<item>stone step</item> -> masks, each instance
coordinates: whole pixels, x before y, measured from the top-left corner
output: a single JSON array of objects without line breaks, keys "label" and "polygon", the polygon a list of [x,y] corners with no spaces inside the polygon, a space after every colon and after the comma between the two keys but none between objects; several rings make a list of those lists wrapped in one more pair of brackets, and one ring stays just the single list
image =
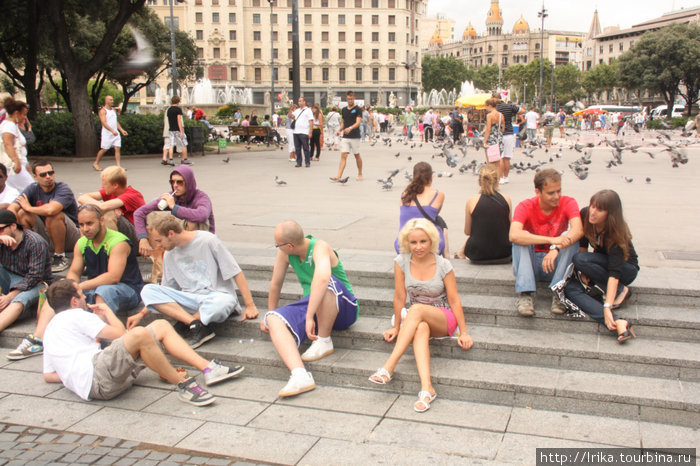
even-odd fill
[{"label": "stone step", "polygon": [[[700,383],[662,378],[615,374],[472,360],[464,358],[449,358],[432,356],[431,361],[431,375],[434,386],[439,396],[450,399],[492,403],[510,406],[524,406],[570,412],[612,416],[700,428]],[[414,359],[410,351],[405,354],[396,369],[393,380],[385,386],[372,385],[367,379],[387,358],[386,351],[378,351],[338,348],[332,355],[307,365],[318,384],[377,389],[403,394],[416,395],[420,387]],[[238,340],[231,338],[217,338],[197,349],[205,358],[216,358],[226,363],[245,364],[247,376],[280,379],[280,389],[289,375],[270,342],[258,339],[250,340]]]},{"label": "stone step", "polygon": [[[551,303],[551,293],[546,291],[538,292],[536,304],[537,314],[531,318],[525,318],[519,315],[515,309],[513,296],[490,296],[460,292],[460,297],[468,326],[478,324],[525,329],[560,331],[567,333],[596,333],[600,325],[588,317],[577,318],[553,315],[549,310]],[[646,337],[692,342],[700,341],[700,312],[696,309],[670,305],[662,306],[636,304],[632,303],[620,311],[621,316],[629,319]],[[367,286],[353,288],[360,303],[360,315],[365,316],[391,316],[393,312],[393,288],[378,288]],[[267,300],[269,288],[269,281],[256,279],[247,279],[259,310],[267,309]],[[280,297],[280,306],[300,299],[302,290],[295,278],[291,277],[284,283]]]}]

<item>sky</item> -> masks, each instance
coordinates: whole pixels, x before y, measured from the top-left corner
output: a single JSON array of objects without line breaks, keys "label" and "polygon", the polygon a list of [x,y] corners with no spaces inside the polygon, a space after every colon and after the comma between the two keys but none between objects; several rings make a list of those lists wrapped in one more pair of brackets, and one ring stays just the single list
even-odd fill
[{"label": "sky", "polygon": [[[544,4],[549,16],[545,20],[545,29],[569,31],[588,32],[593,16],[594,10],[598,9],[601,28],[618,25],[622,28],[628,28],[635,24],[658,17],[674,9],[700,7],[700,0],[545,0]],[[455,38],[459,40],[470,20],[480,35],[484,32],[486,16],[492,0],[428,0],[428,17],[434,17],[438,14],[456,21]],[[504,19],[504,32],[511,32],[514,24],[522,14],[532,29],[539,29],[540,23],[537,13],[542,7],[542,0],[499,0]]]}]

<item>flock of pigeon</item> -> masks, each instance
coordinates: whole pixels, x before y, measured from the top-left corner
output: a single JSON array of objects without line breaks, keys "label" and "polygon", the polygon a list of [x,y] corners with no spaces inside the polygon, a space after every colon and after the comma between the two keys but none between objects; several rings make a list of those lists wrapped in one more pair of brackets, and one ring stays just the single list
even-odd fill
[{"label": "flock of pigeon", "polygon": [[[514,162],[511,167],[516,174],[525,173],[529,170],[536,172],[563,157],[562,151],[566,148],[582,155],[567,166],[579,180],[585,180],[589,175],[589,167],[593,162],[593,148],[610,147],[611,158],[604,162],[606,168],[613,168],[623,164],[623,156],[624,152],[637,153],[642,152],[654,159],[668,151],[671,165],[675,168],[688,163],[687,147],[697,141],[683,128],[679,133],[667,130],[645,132],[638,144],[625,143],[623,139],[610,139],[607,135],[589,132],[584,134],[596,134],[597,142],[580,143],[581,137],[584,133],[579,130],[567,130],[565,141],[547,148],[545,138],[537,138],[531,141],[523,141],[521,155],[534,160]],[[398,145],[408,146],[403,151],[409,152],[404,158],[411,163],[416,149],[422,149],[425,143],[438,151],[431,155],[432,160],[443,158],[448,169],[456,169],[460,175],[471,173],[476,176],[486,163],[476,161],[484,158],[484,143],[481,137],[468,136],[455,144],[450,137],[435,138],[434,142],[418,142],[410,140],[404,136],[395,136],[390,133],[376,138],[369,143],[370,148],[380,143],[387,147]],[[377,180],[383,190],[389,191],[393,188],[396,176],[402,171],[397,168],[388,173],[386,177]],[[456,174],[451,171],[435,171],[435,176],[449,178]],[[413,177],[408,167],[405,171],[405,178],[410,182]],[[287,185],[285,181],[275,176],[275,183],[279,186]],[[622,175],[623,182],[632,183],[634,178]],[[474,150],[475,158],[468,162],[467,153]],[[392,154],[396,160],[402,158],[402,151]],[[536,154],[543,154],[545,159],[535,160]],[[347,183],[349,177],[336,181],[342,184]],[[637,126],[632,126],[636,133],[642,132]],[[651,183],[651,178],[646,176],[645,183]]]}]

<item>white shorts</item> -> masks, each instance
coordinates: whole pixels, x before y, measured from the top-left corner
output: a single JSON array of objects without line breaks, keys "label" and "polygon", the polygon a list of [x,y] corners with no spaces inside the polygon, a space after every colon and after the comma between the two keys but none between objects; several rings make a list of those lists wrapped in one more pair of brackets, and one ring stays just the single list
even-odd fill
[{"label": "white shorts", "polygon": [[185,134],[181,139],[179,131],[169,131],[170,145],[172,147],[177,147],[178,151],[181,151],[183,147],[187,147],[187,139]]},{"label": "white shorts", "polygon": [[100,144],[101,149],[107,150],[113,147],[121,147],[121,137],[119,133],[116,136],[109,132],[105,133],[103,132],[101,136],[101,146]]},{"label": "white shorts", "polygon": [[515,134],[510,134],[508,135],[503,135],[502,139],[503,143],[502,158],[512,158],[513,156],[515,145]]},{"label": "white shorts", "polygon": [[163,150],[169,150],[171,146],[170,140],[170,136],[166,136],[168,137],[163,137],[164,144],[163,146]]},{"label": "white shorts", "polygon": [[356,155],[360,153],[360,138],[344,138],[346,137],[342,138],[341,137],[340,150],[341,153],[351,153]]}]

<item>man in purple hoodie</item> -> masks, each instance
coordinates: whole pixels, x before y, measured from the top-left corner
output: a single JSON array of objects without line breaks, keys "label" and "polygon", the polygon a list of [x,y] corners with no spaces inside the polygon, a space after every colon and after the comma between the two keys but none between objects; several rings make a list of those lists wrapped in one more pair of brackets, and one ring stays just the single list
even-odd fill
[{"label": "man in purple hoodie", "polygon": [[153,250],[150,243],[147,228],[147,216],[153,211],[169,211],[177,218],[182,220],[184,229],[189,231],[198,230],[204,230],[215,234],[215,224],[212,204],[208,194],[198,189],[194,173],[191,167],[186,165],[180,165],[170,173],[170,181],[171,191],[166,193],[137,209],[134,213],[134,223],[138,240],[139,253],[144,257],[152,257],[154,261],[152,280],[157,283],[161,274],[163,250]]}]

